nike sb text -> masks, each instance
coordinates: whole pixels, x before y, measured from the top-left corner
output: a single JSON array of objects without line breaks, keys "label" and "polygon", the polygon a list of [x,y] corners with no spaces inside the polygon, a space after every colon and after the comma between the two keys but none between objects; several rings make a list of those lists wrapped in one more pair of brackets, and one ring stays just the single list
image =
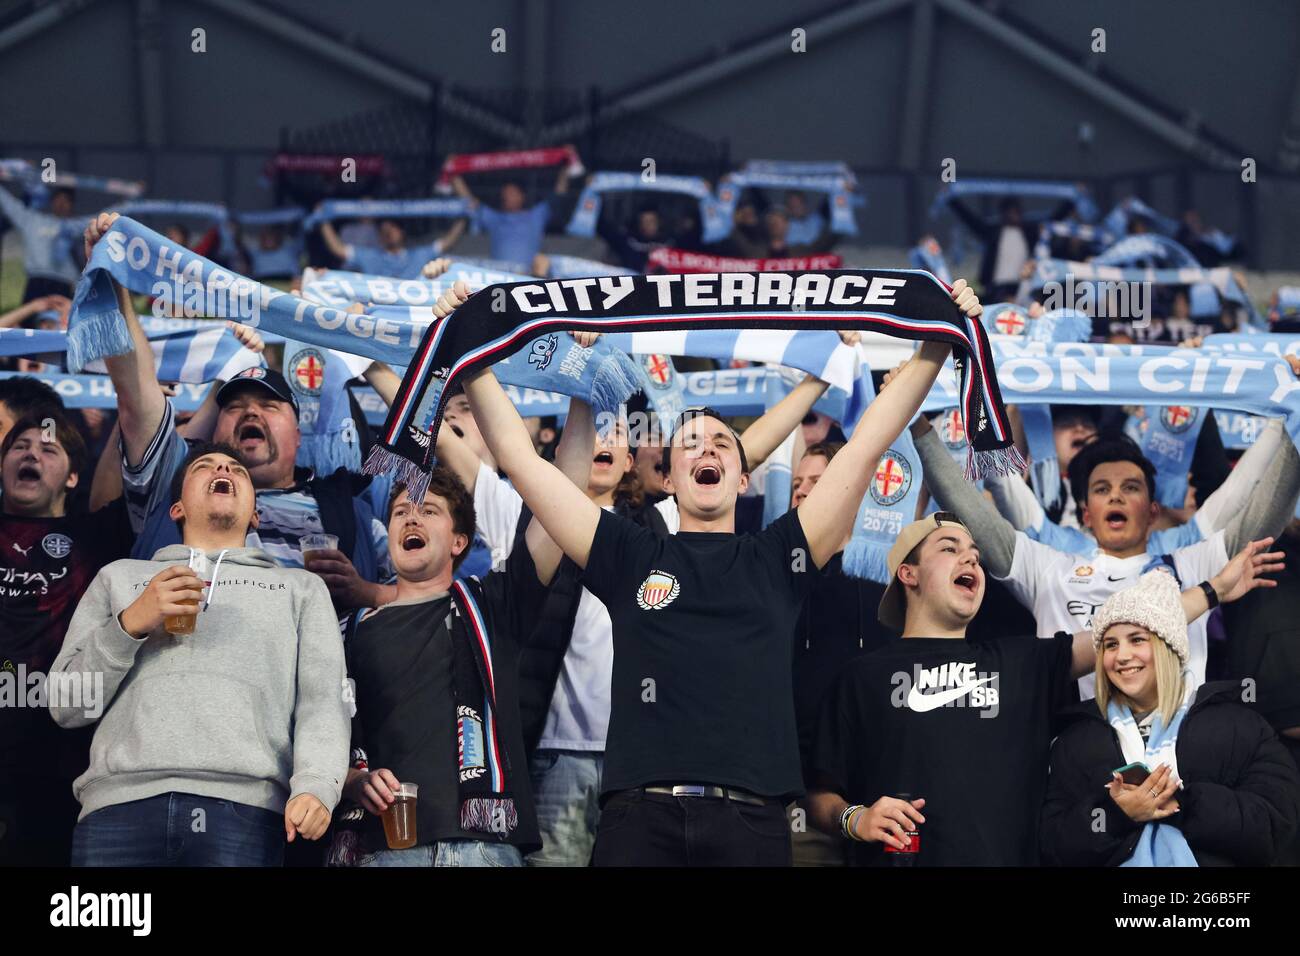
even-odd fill
[{"label": "nike sb text", "polygon": [[980,710],[980,717],[996,717],[999,707],[999,674],[976,673],[973,662],[952,662],[929,668],[914,666],[913,673],[896,672],[891,679],[894,689],[891,695],[892,706],[922,713],[945,707],[972,708]]}]

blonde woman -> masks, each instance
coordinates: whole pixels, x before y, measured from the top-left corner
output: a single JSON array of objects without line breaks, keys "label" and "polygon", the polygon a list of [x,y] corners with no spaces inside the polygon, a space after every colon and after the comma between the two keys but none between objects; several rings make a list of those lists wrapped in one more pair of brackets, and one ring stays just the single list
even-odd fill
[{"label": "blonde woman", "polygon": [[[1300,812],[1300,774],[1268,723],[1245,704],[1244,684],[1233,681],[1211,682],[1194,689],[1189,679],[1187,625],[1174,575],[1157,569],[1142,576],[1137,585],[1114,594],[1093,618],[1097,681],[1095,698],[1072,710],[1052,749],[1049,786],[1041,822],[1041,846],[1046,863],[1073,866],[1157,866],[1268,865],[1294,832]],[[1280,552],[1264,556],[1276,562]],[[1263,571],[1281,569],[1275,562]]]}]

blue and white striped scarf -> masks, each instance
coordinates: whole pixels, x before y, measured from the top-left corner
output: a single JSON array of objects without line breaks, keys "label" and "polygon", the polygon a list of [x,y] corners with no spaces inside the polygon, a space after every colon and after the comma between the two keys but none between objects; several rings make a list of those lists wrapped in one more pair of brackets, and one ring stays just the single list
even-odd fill
[{"label": "blue and white striped scarf", "polygon": [[323,222],[346,218],[457,218],[471,216],[471,210],[467,200],[457,197],[439,198],[376,200],[327,200],[304,219],[304,229],[311,229]]},{"label": "blue and white striped scarf", "polygon": [[[1161,764],[1169,765],[1175,779],[1179,779],[1176,746],[1181,725],[1194,700],[1197,685],[1190,671],[1184,671],[1182,677],[1186,691],[1183,701],[1166,727],[1162,713],[1153,714],[1149,736],[1144,742],[1130,707],[1119,705],[1113,698],[1107,704],[1107,719],[1115,733],[1126,763],[1144,763],[1153,770]],[[1132,855],[1120,865],[1124,867],[1198,867],[1197,860],[1180,829],[1171,824],[1152,821],[1145,824]]]},{"label": "blue and white striped scarf", "polygon": [[[158,279],[179,276],[209,295],[216,314],[307,345],[379,360],[399,369],[407,365],[427,323],[347,312],[332,306],[316,304],[235,274],[173,243],[129,218],[122,217],[98,243],[77,286],[69,319],[68,365],[76,373],[92,360],[131,351],[132,343],[113,288],[114,281],[133,292],[150,292]],[[512,355],[511,371],[544,383],[535,387],[560,391],[586,399],[596,411],[615,411],[636,389],[629,359],[599,342],[594,350],[580,350],[570,337],[556,338],[544,335],[522,344],[518,355]],[[550,355],[555,364],[540,359]]]},{"label": "blue and white striped scarf", "polygon": [[703,241],[707,243],[721,241],[732,231],[732,220],[702,178],[672,175],[657,175],[651,180],[644,179],[641,173],[625,172],[598,172],[593,174],[580,196],[566,231],[572,236],[593,237],[602,206],[603,195],[608,192],[657,192],[683,194],[693,197],[699,202]]}]

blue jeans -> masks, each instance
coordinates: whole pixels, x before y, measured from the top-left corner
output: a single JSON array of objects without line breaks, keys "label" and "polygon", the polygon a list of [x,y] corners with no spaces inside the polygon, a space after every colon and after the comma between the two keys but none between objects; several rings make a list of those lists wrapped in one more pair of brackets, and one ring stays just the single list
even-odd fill
[{"label": "blue jeans", "polygon": [[557,866],[584,867],[589,865],[600,815],[599,800],[604,758],[603,752],[566,751],[538,749],[529,762],[542,848],[526,858],[528,866]]},{"label": "blue jeans", "polygon": [[149,798],[105,807],[81,819],[74,830],[71,862],[73,867],[148,867],[155,866],[204,867],[282,867],[286,840],[283,815],[264,809],[213,798],[174,792]]},{"label": "blue jeans", "polygon": [[362,858],[357,865],[363,867],[519,867],[524,864],[520,852],[513,845],[473,840],[449,840],[431,844],[395,850],[383,849]]}]

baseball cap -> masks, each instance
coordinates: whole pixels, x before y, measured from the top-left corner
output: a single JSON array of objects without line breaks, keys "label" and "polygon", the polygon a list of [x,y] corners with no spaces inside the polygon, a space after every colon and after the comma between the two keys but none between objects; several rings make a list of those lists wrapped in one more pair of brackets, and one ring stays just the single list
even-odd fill
[{"label": "baseball cap", "polygon": [[905,606],[904,587],[897,577],[897,570],[908,555],[934,531],[944,527],[957,527],[969,531],[956,515],[949,512],[938,511],[928,516],[911,523],[901,530],[887,556],[887,568],[890,581],[878,607],[878,620],[887,627],[902,633],[905,620]]},{"label": "baseball cap", "polygon": [[235,391],[241,387],[253,384],[269,392],[277,399],[288,402],[293,407],[295,418],[300,414],[297,400],[284,377],[277,371],[259,366],[246,369],[240,372],[223,384],[217,393],[216,400],[219,407],[223,407],[232,398]]}]

